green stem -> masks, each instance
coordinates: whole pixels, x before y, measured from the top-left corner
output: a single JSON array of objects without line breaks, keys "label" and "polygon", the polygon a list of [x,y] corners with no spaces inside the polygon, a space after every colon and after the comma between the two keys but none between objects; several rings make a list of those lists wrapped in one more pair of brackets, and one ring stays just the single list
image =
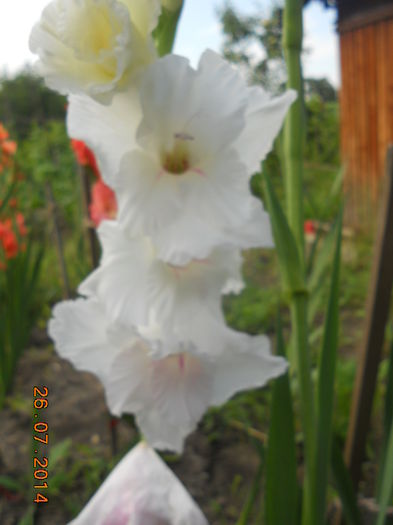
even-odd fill
[{"label": "green stem", "polygon": [[287,87],[296,90],[298,94],[298,99],[291,107],[288,113],[284,129],[284,146],[286,197],[288,221],[298,244],[300,260],[304,263],[304,238],[303,225],[304,221],[303,204],[303,159],[304,137],[303,98],[303,85],[301,65],[301,56],[303,32],[302,19],[302,0],[286,0],[285,4],[283,28],[283,46],[287,67],[288,78]]},{"label": "green stem", "polygon": [[172,51],[176,35],[178,23],[180,18],[184,3],[185,2],[179,2],[179,7],[175,9],[168,9],[163,6],[158,26],[153,34],[155,39],[156,47],[159,56],[163,56],[170,53]]},{"label": "green stem", "polygon": [[[304,272],[305,264],[304,234],[303,187],[304,130],[303,105],[303,85],[301,63],[301,58],[303,31],[302,14],[303,0],[285,0],[283,28],[283,46],[287,67],[288,78],[287,87],[297,91],[298,99],[291,107],[288,113],[284,129],[284,143],[283,147],[284,159],[287,214],[288,222],[296,241],[300,262]],[[302,525],[314,525],[318,522],[316,518],[315,477],[316,449],[316,418],[314,406],[314,395],[312,381],[312,371],[308,345],[307,300],[307,294],[295,292],[291,299],[291,314],[293,353],[296,364],[299,383],[301,414],[304,439],[305,474],[304,485],[304,496],[302,518]]]},{"label": "green stem", "polygon": [[311,362],[308,343],[307,318],[307,297],[306,293],[300,293],[294,295],[291,302],[291,313],[293,336],[292,340],[293,344],[293,355],[295,360],[299,384],[299,391],[301,416],[304,438],[304,461],[305,465],[304,486],[304,494],[302,520],[302,525],[316,525],[313,519],[315,496],[315,439],[316,423],[314,403],[314,396],[311,373]]}]

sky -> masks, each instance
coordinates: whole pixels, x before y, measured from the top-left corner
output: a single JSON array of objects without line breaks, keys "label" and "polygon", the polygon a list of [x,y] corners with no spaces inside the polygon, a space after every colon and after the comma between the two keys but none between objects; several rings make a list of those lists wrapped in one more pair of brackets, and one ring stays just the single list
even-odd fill
[{"label": "sky", "polygon": [[[325,10],[316,2],[312,2],[304,11],[304,27],[305,35],[304,46],[308,51],[303,58],[304,73],[306,77],[327,77],[335,86],[339,86],[338,39],[335,30],[335,23],[336,15],[334,10]],[[42,10],[49,0],[12,0],[12,2],[1,2],[0,11],[0,72],[15,73],[26,63],[31,63],[35,60],[28,48],[28,38],[32,26],[39,18]],[[222,36],[217,14],[217,9],[223,5],[224,0],[186,0],[175,46],[175,52],[188,57],[195,66],[200,55],[207,47],[219,52],[221,48]],[[268,16],[270,7],[275,0],[232,0],[231,4],[242,13],[251,14],[258,8]]]}]

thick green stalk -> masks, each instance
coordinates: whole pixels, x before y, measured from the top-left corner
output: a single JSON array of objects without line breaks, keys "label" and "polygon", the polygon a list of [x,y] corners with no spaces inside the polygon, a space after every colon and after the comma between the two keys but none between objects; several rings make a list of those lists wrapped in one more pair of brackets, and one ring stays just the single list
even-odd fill
[{"label": "thick green stalk", "polygon": [[173,47],[176,35],[178,23],[180,18],[184,3],[182,0],[171,1],[167,0],[161,4],[163,4],[162,11],[158,25],[153,34],[155,39],[156,47],[159,56],[163,56],[171,52]]},{"label": "thick green stalk", "polygon": [[302,525],[316,525],[313,518],[315,510],[315,471],[316,443],[315,439],[316,423],[314,403],[314,396],[311,372],[311,365],[308,342],[307,319],[307,293],[297,293],[292,296],[290,308],[292,324],[292,335],[293,353],[296,364],[299,386],[301,418],[304,437],[304,483],[302,519]]},{"label": "thick green stalk", "polygon": [[[302,15],[303,0],[285,0],[283,28],[283,46],[287,67],[288,80],[287,87],[296,90],[298,94],[298,99],[291,107],[288,113],[284,129],[284,140],[283,147],[287,214],[288,222],[296,241],[300,263],[304,272],[304,239],[303,226],[304,222],[303,203],[303,165],[304,133],[303,102],[303,87],[301,65],[302,40],[303,36]],[[307,293],[299,293],[295,290],[291,298],[291,315],[293,352],[298,376],[300,397],[302,423],[304,436],[304,454],[305,462],[304,493],[302,517],[302,525],[314,525],[319,521],[316,519],[315,476],[316,448],[316,416],[314,406],[314,398],[311,363],[308,344],[307,299]]]},{"label": "thick green stalk", "polygon": [[284,153],[286,194],[288,221],[297,242],[301,261],[304,262],[303,201],[303,159],[304,137],[303,98],[303,86],[301,66],[301,58],[303,31],[302,20],[302,0],[285,0],[283,31],[283,47],[287,68],[288,79],[287,87],[297,91],[298,97],[290,109],[287,116],[284,129],[284,140],[283,149]]}]

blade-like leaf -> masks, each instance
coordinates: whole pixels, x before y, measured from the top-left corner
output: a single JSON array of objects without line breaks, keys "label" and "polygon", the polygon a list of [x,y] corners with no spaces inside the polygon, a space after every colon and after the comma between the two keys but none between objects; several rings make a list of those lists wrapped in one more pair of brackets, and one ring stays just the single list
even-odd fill
[{"label": "blade-like leaf", "polygon": [[22,493],[24,492],[24,488],[23,483],[20,482],[15,480],[14,479],[7,476],[0,476],[0,487],[3,487],[11,492]]},{"label": "blade-like leaf", "polygon": [[[288,373],[275,380],[273,385],[268,447],[266,462],[266,522],[270,525],[296,525],[298,516],[297,501],[298,488],[296,474],[296,458],[295,435],[293,412]],[[277,329],[277,353],[285,356],[285,349],[280,318],[278,316]]]},{"label": "blade-like leaf", "polygon": [[312,324],[318,309],[322,302],[324,290],[323,284],[325,280],[332,258],[332,254],[337,237],[337,233],[336,233],[338,221],[333,224],[331,229],[321,245],[315,258],[314,262],[308,281],[308,286],[310,293],[310,298],[308,308],[308,319],[310,324]]},{"label": "blade-like leaf", "polygon": [[183,2],[179,2],[180,6],[175,9],[169,9],[163,6],[158,25],[153,34],[159,56],[164,56],[172,51],[177,29],[177,27],[183,6]]},{"label": "blade-like leaf", "polygon": [[264,180],[268,207],[272,223],[272,227],[275,244],[281,270],[281,274],[283,279],[284,288],[291,293],[305,293],[305,284],[303,275],[303,271],[296,242],[277,196],[276,196],[269,178],[265,172]]},{"label": "blade-like leaf", "polygon": [[[390,429],[392,425],[393,417],[393,341],[390,345],[389,361],[388,366],[387,380],[384,413],[384,437],[380,461],[381,466],[386,463],[386,458]],[[377,500],[379,500],[381,495],[382,478],[383,474],[383,468],[379,469],[377,484]]]},{"label": "blade-like leaf", "polygon": [[348,525],[362,525],[359,509],[358,509],[356,496],[348,470],[344,462],[338,439],[333,435],[332,444],[331,462],[333,474],[337,489],[342,505],[345,518]]},{"label": "blade-like leaf", "polygon": [[386,512],[393,494],[393,425],[391,425],[389,437],[386,450],[385,461],[380,467],[382,471],[379,503],[380,509],[376,525],[384,525]]},{"label": "blade-like leaf", "polygon": [[51,473],[56,466],[59,461],[67,456],[72,445],[72,439],[68,438],[53,446],[50,451],[48,460],[49,468],[49,473]]},{"label": "blade-like leaf", "polygon": [[316,476],[316,514],[321,525],[325,522],[326,499],[330,458],[332,428],[334,397],[334,384],[339,332],[339,290],[340,268],[342,212],[341,211],[338,223],[336,245],[330,289],[321,355],[318,373],[318,408]]},{"label": "blade-like leaf", "polygon": [[237,522],[237,525],[249,525],[250,521],[251,514],[258,496],[260,494],[261,484],[262,486],[263,468],[264,464],[261,458],[250,492],[239,519]]}]

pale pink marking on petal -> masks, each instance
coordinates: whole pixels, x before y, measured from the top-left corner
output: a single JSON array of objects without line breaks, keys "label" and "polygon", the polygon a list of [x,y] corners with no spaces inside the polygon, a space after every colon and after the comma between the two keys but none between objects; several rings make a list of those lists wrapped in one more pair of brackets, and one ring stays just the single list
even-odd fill
[{"label": "pale pink marking on petal", "polygon": [[178,357],[179,369],[182,371],[180,372],[184,372],[185,366],[185,358],[183,354],[180,354]]},{"label": "pale pink marking on petal", "polygon": [[206,174],[202,169],[198,168],[193,168],[189,171],[196,173],[201,176],[204,177],[206,177]]}]

